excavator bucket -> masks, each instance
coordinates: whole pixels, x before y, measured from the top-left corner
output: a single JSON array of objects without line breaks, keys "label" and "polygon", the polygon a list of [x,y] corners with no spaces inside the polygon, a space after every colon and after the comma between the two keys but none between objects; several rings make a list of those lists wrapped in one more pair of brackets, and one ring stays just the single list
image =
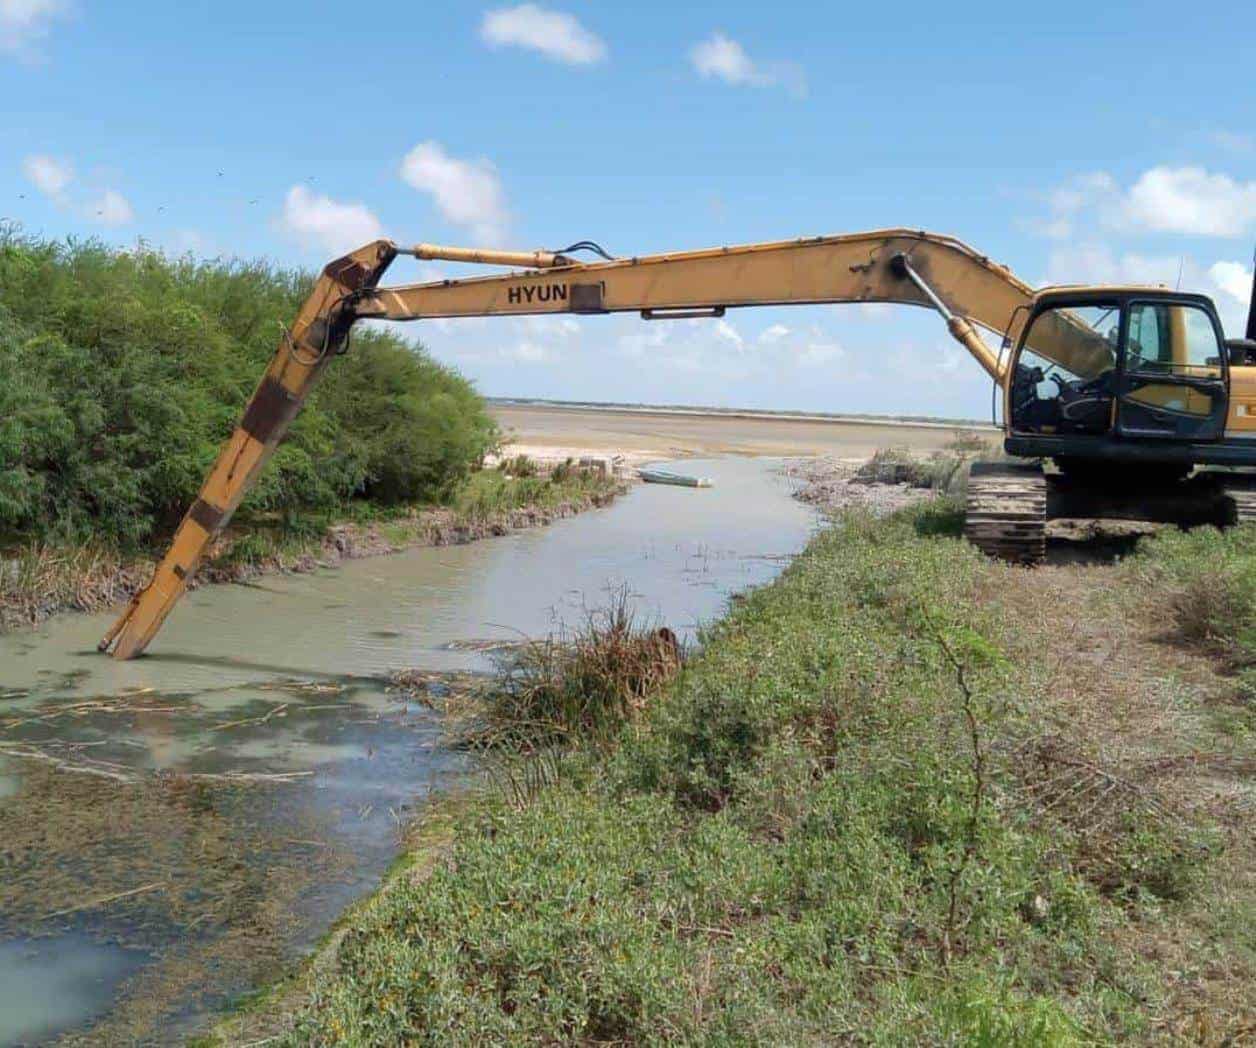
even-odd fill
[{"label": "excavator bucket", "polygon": [[391,241],[377,241],[329,264],[316,281],[290,332],[284,330],[274,357],[195,500],[176,531],[170,547],[146,588],[137,593],[97,647],[102,653],[112,646],[115,659],[131,659],[143,651],[190,583],[204,555],[231,518],[346,337],[354,316],[351,306],[356,292],[374,287],[397,253]]}]

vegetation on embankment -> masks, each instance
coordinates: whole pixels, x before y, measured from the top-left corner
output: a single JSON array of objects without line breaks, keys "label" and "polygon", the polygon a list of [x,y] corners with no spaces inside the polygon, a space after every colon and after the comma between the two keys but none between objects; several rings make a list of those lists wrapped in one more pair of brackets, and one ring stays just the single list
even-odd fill
[{"label": "vegetation on embankment", "polygon": [[[148,250],[117,251],[94,242],[45,242],[0,229],[0,548],[36,542],[62,546],[91,542],[126,550],[138,549],[170,532],[193,497],[278,344],[281,323],[289,325],[311,284],[311,275],[256,263],[172,259]],[[362,499],[381,505],[446,502],[499,440],[495,424],[470,383],[389,332],[361,331],[354,336],[351,364],[331,368],[241,509],[238,519],[329,519]]]},{"label": "vegetation on embankment", "polygon": [[[318,518],[304,524],[255,519],[232,527],[218,540],[192,584],[240,582],[268,574],[306,571],[342,560],[385,554],[419,546],[458,544],[540,525],[609,503],[622,490],[619,480],[596,473],[560,468],[547,476],[517,477],[492,469],[474,472],[454,489],[445,506],[380,506],[367,502],[351,504],[335,524]],[[132,553],[102,544],[75,546],[32,544],[16,551],[6,563],[0,563],[0,631],[38,624],[51,615],[67,610],[95,612],[122,602],[147,583],[155,563],[154,552]]]},{"label": "vegetation on embankment", "polygon": [[[152,560],[192,500],[276,347],[281,323],[290,323],[311,284],[310,275],[251,263],[173,259],[142,249],[121,252],[96,243],[47,243],[0,228],[0,630],[35,621],[62,609],[93,610],[124,600],[149,578]],[[408,545],[464,541],[605,503],[616,488],[611,480],[562,471],[552,479],[479,470],[485,455],[499,445],[498,428],[470,383],[390,333],[370,330],[355,333],[350,360],[333,366],[296,421],[201,575],[202,581],[232,579]]]},{"label": "vegetation on embankment", "polygon": [[[1188,597],[1204,562],[1249,579],[1252,530],[1166,537],[1124,566],[1022,570],[986,561],[956,537],[957,513],[937,501],[880,521],[848,516],[820,535],[774,584],[750,594],[704,636],[700,653],[635,716],[576,717],[588,730],[567,749],[522,755],[510,788],[491,787],[459,817],[455,845],[426,878],[400,877],[351,923],[288,1036],[290,1043],[339,1044],[561,1042],[1053,1044],[1188,1037],[1219,1043],[1256,1022],[1256,894],[1250,777],[1256,763],[1252,737],[1210,711],[1219,698],[1252,707],[1193,645]],[[1201,634],[1249,643],[1254,603],[1245,597]]]}]

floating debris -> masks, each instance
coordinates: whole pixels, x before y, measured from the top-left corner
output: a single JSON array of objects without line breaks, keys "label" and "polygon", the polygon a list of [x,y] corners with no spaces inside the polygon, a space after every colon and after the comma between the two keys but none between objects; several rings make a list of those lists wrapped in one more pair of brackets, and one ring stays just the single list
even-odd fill
[{"label": "floating debris", "polygon": [[472,652],[491,652],[517,649],[526,646],[529,642],[525,640],[483,639],[453,640],[441,646],[441,650]]},{"label": "floating debris", "polygon": [[159,889],[167,888],[166,882],[155,882],[137,888],[112,894],[50,913],[45,915],[41,920],[46,920],[79,912],[88,909],[95,909],[112,902]]}]

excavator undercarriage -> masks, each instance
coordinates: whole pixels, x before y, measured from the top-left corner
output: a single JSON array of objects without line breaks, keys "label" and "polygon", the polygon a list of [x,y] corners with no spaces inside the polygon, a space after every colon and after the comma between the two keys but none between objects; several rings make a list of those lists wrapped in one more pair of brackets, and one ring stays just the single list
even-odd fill
[{"label": "excavator undercarriage", "polygon": [[1173,471],[1137,471],[1123,478],[1088,470],[1071,473],[1049,468],[1036,461],[1011,460],[1006,462],[976,462],[970,467],[965,498],[965,538],[991,557],[1030,567],[1044,561],[1053,522],[1104,521],[1133,521],[1191,527],[1206,525],[1221,527],[1256,521],[1256,475],[1205,470],[1184,478]]},{"label": "excavator undercarriage", "polygon": [[[210,545],[227,524],[333,358],[344,352],[352,325],[360,320],[412,321],[436,318],[636,312],[645,320],[722,316],[728,309],[772,305],[894,303],[932,309],[992,380],[1001,396],[1006,462],[976,464],[968,480],[966,533],[975,546],[994,556],[1027,566],[1043,561],[1051,518],[1099,516],[1222,525],[1256,518],[1256,468],[1256,286],[1245,340],[1225,342],[1214,305],[1205,297],[1143,287],[1069,287],[1036,291],[1008,270],[954,238],[913,230],[890,230],[615,259],[587,240],[558,251],[510,252],[373,242],[326,266],[290,329],[284,328],[275,355],[147,587],[138,593],[98,646],[124,660],[143,652],[187,587]],[[380,279],[397,256],[511,267],[510,272],[384,288]],[[582,263],[573,256],[590,250],[602,260]],[[1182,480],[1200,464],[1208,471]]]}]

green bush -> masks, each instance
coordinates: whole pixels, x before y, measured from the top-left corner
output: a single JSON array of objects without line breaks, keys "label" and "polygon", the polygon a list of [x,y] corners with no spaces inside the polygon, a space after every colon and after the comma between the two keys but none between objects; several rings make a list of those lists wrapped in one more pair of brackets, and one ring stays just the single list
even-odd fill
[{"label": "green bush", "polygon": [[[11,230],[0,230],[0,541],[79,542],[90,536],[130,547],[172,529],[193,497],[274,351],[280,322],[290,323],[312,282],[309,275],[255,263],[171,259],[142,247],[120,252],[95,242],[51,243],[24,237]],[[469,383],[387,332],[358,333],[350,360],[333,365],[246,502],[243,510],[289,516],[314,510],[330,511],[359,496],[381,501],[440,500],[495,444],[497,430]]]}]

